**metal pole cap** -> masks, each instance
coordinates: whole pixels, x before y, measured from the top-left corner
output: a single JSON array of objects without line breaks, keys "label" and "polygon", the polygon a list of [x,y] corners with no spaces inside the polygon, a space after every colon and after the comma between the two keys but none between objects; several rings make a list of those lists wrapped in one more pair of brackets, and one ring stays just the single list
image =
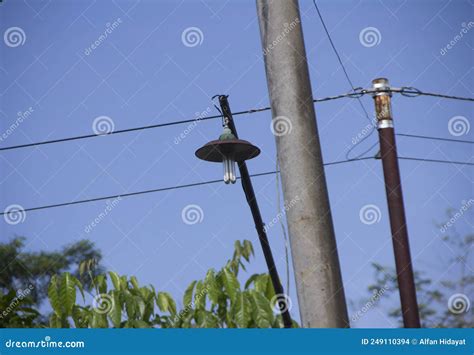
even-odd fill
[{"label": "metal pole cap", "polygon": [[375,91],[381,91],[379,92],[375,92],[373,93],[373,97],[378,96],[384,96],[389,95],[387,96],[392,96],[391,92],[386,90],[390,90],[390,86],[389,81],[387,78],[377,78],[372,81],[372,86]]}]

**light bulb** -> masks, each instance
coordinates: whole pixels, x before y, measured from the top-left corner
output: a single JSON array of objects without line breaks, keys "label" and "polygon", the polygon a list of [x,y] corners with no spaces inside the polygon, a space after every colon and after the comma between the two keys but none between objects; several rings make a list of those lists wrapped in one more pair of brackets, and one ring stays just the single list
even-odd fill
[{"label": "light bulb", "polygon": [[224,178],[224,182],[227,184],[236,182],[235,166],[235,162],[232,158],[228,157],[223,158]]}]

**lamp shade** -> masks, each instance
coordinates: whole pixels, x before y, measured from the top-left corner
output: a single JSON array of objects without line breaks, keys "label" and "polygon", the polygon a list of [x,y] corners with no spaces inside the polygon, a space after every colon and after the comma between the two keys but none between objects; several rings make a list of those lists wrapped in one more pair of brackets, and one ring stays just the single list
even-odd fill
[{"label": "lamp shade", "polygon": [[194,154],[200,159],[212,162],[222,162],[226,157],[238,162],[252,159],[260,154],[260,149],[247,141],[238,139],[228,139],[222,140],[220,139],[209,142],[197,150]]}]

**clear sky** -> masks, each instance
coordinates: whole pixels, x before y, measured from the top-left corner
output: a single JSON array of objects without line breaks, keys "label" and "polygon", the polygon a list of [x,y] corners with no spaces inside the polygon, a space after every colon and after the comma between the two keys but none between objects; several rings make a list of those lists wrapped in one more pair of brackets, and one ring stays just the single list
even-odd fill
[{"label": "clear sky", "polygon": [[[255,1],[139,1],[63,1],[7,0],[0,5],[0,41],[1,147],[64,137],[93,134],[93,128],[114,126],[114,130],[217,114],[209,98],[216,94],[228,94],[234,112],[269,105]],[[251,239],[257,253],[248,272],[265,272],[266,268],[240,184],[227,186],[223,183],[124,198],[95,227],[87,228],[113,201],[106,201],[26,213],[25,221],[13,225],[0,220],[2,242],[16,235],[28,236],[28,250],[53,250],[82,238],[90,238],[103,251],[105,267],[123,274],[136,275],[141,282],[172,293],[180,300],[186,286],[211,267],[221,267],[231,255],[235,239]],[[221,133],[220,120],[208,120],[189,128],[183,125],[37,147],[0,152],[1,211],[15,203],[25,208],[222,178],[221,166],[196,160],[194,150]],[[412,86],[425,91],[472,97],[473,89],[473,49],[472,8],[469,1],[320,1],[319,7],[355,86],[368,87],[373,78],[388,77],[394,86]],[[380,160],[371,160],[325,167],[346,295],[351,301],[367,300],[367,287],[373,279],[372,262],[394,265]],[[453,254],[441,240],[436,222],[443,222],[449,207],[459,210],[473,195],[473,166],[400,161],[414,269],[427,271],[436,281],[457,275],[460,266],[443,263]],[[407,98],[396,95],[392,101],[396,132],[472,140],[474,135],[472,103],[427,97]],[[301,0],[300,7],[314,97],[337,95],[350,90],[310,0]],[[368,123],[356,99],[345,99],[315,104],[324,162],[341,160]],[[267,112],[235,117],[240,136],[259,146],[263,154],[248,163],[251,174],[275,170],[275,141],[270,129],[271,113]],[[398,137],[400,156],[473,162],[472,145]],[[252,179],[264,219],[269,222],[277,213],[277,189],[274,175]],[[269,236],[282,281],[286,284],[284,242],[279,225],[269,229]],[[389,302],[366,313],[354,326],[395,327],[395,323],[384,316]],[[366,205],[375,205],[381,219],[372,224],[362,223],[359,212]],[[181,214],[188,205],[198,205],[199,223],[185,224]],[[473,231],[465,214],[456,223],[455,229],[461,234]],[[354,155],[363,151],[377,140],[375,133],[353,150]],[[297,317],[295,285],[291,277],[290,297],[294,300],[293,316]],[[367,96],[361,99],[371,116],[374,102]],[[454,39],[467,27],[461,39]],[[351,306],[351,315],[359,306]]]}]

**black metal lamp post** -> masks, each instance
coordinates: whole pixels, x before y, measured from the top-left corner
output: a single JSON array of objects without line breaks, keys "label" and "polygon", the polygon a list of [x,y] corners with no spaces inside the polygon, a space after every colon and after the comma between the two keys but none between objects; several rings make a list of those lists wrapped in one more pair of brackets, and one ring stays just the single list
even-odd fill
[{"label": "black metal lamp post", "polygon": [[238,139],[236,128],[232,118],[232,114],[228,103],[227,96],[219,95],[219,101],[224,119],[224,131],[218,140],[211,141],[196,151],[196,156],[203,160],[213,162],[222,162],[224,166],[224,181],[226,184],[231,183],[235,183],[236,179],[235,172],[235,163],[238,164],[242,186],[254,220],[255,225],[273,286],[275,291],[277,303],[282,316],[284,328],[292,328],[292,321],[288,307],[288,297],[284,292],[283,287],[280,281],[269,243],[264,225],[257,202],[248,170],[245,161],[253,158],[260,154],[260,149],[247,141]]}]

